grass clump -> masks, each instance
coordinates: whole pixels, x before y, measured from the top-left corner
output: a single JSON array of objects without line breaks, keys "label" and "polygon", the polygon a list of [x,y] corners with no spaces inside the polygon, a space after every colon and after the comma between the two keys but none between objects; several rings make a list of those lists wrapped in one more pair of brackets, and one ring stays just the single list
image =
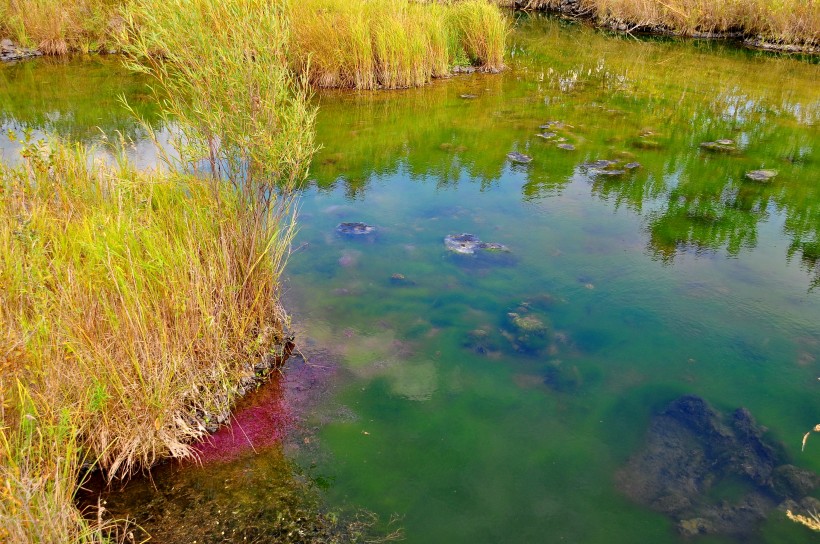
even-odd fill
[{"label": "grass clump", "polygon": [[[99,466],[112,479],[165,458],[191,456],[190,442],[206,434],[205,425],[230,409],[239,379],[252,373],[254,363],[277,348],[287,318],[278,302],[278,282],[295,228],[293,189],[304,177],[313,151],[313,116],[304,83],[294,78],[287,64],[288,26],[281,7],[261,0],[224,4],[216,0],[136,0],[125,15],[125,46],[132,68],[147,73],[154,80],[163,115],[175,137],[163,171],[139,172],[122,157],[105,163],[93,149],[56,142],[48,144],[25,142],[19,167],[0,166],[0,255],[15,257],[0,260],[0,404],[2,408],[0,464],[4,487],[0,492],[0,525],[14,542],[85,542],[99,539],[100,532],[83,521],[72,501],[83,461]],[[42,520],[53,520],[51,533],[43,534]]]},{"label": "grass clump", "polygon": [[292,0],[287,5],[292,27],[290,51],[291,64],[296,72],[306,75],[311,84],[320,87],[335,87],[364,89],[413,87],[428,83],[432,78],[449,76],[459,59],[465,59],[480,70],[495,71],[503,68],[503,58],[508,25],[498,7],[485,0],[470,0],[452,3],[426,3],[403,0]]},{"label": "grass clump", "polygon": [[111,34],[117,29],[119,22],[117,11],[124,0],[72,0],[67,2],[59,0],[0,0],[0,37],[8,37],[27,47],[35,47],[45,54],[56,55],[63,55],[71,51],[89,52],[99,50],[112,40]]}]

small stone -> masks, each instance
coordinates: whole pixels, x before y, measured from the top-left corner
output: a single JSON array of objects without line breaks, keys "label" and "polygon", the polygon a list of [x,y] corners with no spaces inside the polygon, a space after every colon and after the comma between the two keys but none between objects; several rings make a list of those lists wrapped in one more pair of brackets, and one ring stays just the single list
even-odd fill
[{"label": "small stone", "polygon": [[769,169],[763,169],[759,170],[748,171],[745,175],[746,178],[756,182],[766,183],[772,180],[776,176],[778,175],[778,171]]},{"label": "small stone", "polygon": [[737,150],[734,140],[722,139],[711,142],[704,142],[700,144],[700,147],[705,150],[715,152],[733,152]]},{"label": "small stone", "polygon": [[513,163],[523,164],[527,164],[532,161],[532,157],[518,152],[511,152],[506,155]]},{"label": "small stone", "polygon": [[9,39],[3,39],[0,43],[0,49],[5,50],[14,50],[15,48],[15,44]]},{"label": "small stone", "polygon": [[614,177],[622,175],[626,172],[625,170],[615,169],[591,169],[589,172],[597,176],[605,176]]},{"label": "small stone", "polygon": [[561,143],[557,145],[558,148],[570,151],[575,150],[575,146],[571,144],[563,143]]},{"label": "small stone", "polygon": [[640,168],[643,166],[638,162],[631,162],[624,165],[625,170],[626,169],[631,170]]},{"label": "small stone", "polygon": [[474,99],[478,97],[477,95],[473,94],[461,94],[458,96],[462,99]]},{"label": "small stone", "polygon": [[344,235],[364,235],[374,233],[377,227],[360,222],[343,222],[338,225],[336,229],[337,232]]},{"label": "small stone", "polygon": [[610,167],[615,165],[618,161],[602,159],[582,164],[584,167],[592,169],[602,169]]},{"label": "small stone", "polygon": [[659,149],[662,145],[657,141],[646,137],[642,137],[632,143],[633,147],[641,149]]},{"label": "small stone", "polygon": [[546,132],[542,133],[537,133],[536,136],[544,139],[549,139],[553,138],[558,135],[557,134],[553,132]]},{"label": "small stone", "polygon": [[393,273],[390,278],[390,283],[397,286],[410,286],[415,285],[415,282],[407,279],[405,275],[398,273]]},{"label": "small stone", "polygon": [[467,233],[453,235],[449,235],[444,238],[445,247],[450,251],[461,254],[470,255],[475,254],[477,250],[483,250],[491,252],[509,252],[508,248],[502,244],[482,242],[479,238],[474,235]]}]

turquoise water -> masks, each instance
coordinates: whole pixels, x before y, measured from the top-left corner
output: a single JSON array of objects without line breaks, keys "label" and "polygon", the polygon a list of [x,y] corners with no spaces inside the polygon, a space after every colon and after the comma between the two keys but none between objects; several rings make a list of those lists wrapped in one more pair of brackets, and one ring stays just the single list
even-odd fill
[{"label": "turquoise water", "polygon": [[[652,415],[681,394],[698,394],[722,411],[746,406],[797,466],[820,471],[820,435],[801,454],[800,439],[820,418],[820,164],[817,157],[820,67],[809,60],[752,52],[713,42],[643,41],[615,37],[550,19],[523,17],[512,34],[508,70],[500,75],[467,75],[439,81],[423,89],[376,93],[321,93],[317,137],[322,146],[300,199],[300,229],[288,267],[285,299],[309,363],[314,352],[336,369],[326,392],[301,416],[310,447],[287,447],[287,458],[319,485],[326,508],[364,507],[386,520],[397,513],[407,542],[679,542],[674,520],[629,501],[619,490],[614,475],[640,445]],[[161,510],[186,500],[213,505],[228,500],[189,469],[161,474],[176,491],[146,499],[144,485],[133,499]],[[66,69],[79,81],[98,72],[87,63],[58,67],[37,62],[0,69],[7,85],[4,104],[25,102],[23,86]],[[91,113],[62,124],[42,119],[52,106],[45,102],[33,114],[20,108],[0,114],[5,124],[93,140]],[[746,542],[806,542],[814,536],[774,511]],[[445,250],[444,236],[466,232],[509,247],[509,253],[459,255]],[[208,469],[214,473],[271,474],[265,467],[280,464],[281,447]],[[603,158],[642,165],[619,176],[608,176],[585,164]],[[335,232],[338,223],[358,220],[377,227],[372,235],[345,237]],[[514,326],[516,316],[534,318],[546,332],[525,338]],[[135,81],[108,64],[102,72],[122,79],[114,88],[139,96]],[[81,91],[53,111],[96,110]],[[699,143],[726,138],[737,142],[733,153],[708,152]],[[747,170],[776,169],[779,174],[767,184],[746,179]],[[103,133],[121,129],[128,121],[106,109]],[[272,485],[256,486],[243,479],[244,491],[263,503]],[[515,150],[533,157],[529,165],[514,164],[505,156]],[[575,150],[559,149],[555,139],[564,138]],[[729,538],[701,537],[701,542],[730,542]],[[221,542],[217,529],[203,539]],[[545,131],[556,132],[550,140],[535,136]]]}]

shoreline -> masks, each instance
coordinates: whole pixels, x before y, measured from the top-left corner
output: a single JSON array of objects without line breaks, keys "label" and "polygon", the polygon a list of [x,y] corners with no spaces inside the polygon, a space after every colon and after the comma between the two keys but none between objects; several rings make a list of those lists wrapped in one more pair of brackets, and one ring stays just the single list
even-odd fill
[{"label": "shoreline", "polygon": [[629,35],[654,36],[663,36],[679,38],[718,40],[733,41],[746,48],[764,51],[787,53],[809,54],[813,55],[820,54],[820,45],[789,43],[778,43],[759,35],[755,36],[741,31],[702,31],[689,32],[677,31],[667,25],[648,25],[615,19],[608,21],[602,22],[597,19],[597,13],[592,9],[583,9],[579,0],[561,0],[557,8],[550,5],[535,7],[528,7],[529,2],[525,0],[513,0],[508,7],[516,13],[523,12],[537,12],[554,15],[573,20],[587,22],[596,28],[607,30]]}]

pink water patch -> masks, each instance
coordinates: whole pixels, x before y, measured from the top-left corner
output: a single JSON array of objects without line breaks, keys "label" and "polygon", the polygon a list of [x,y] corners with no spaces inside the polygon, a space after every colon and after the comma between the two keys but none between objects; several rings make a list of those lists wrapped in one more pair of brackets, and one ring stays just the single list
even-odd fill
[{"label": "pink water patch", "polygon": [[199,461],[204,464],[214,462],[225,462],[233,460],[249,452],[258,452],[277,444],[285,437],[294,419],[283,392],[282,381],[278,375],[274,375],[270,381],[241,400],[237,406],[231,419],[230,424],[221,428],[202,443],[195,446]]}]

